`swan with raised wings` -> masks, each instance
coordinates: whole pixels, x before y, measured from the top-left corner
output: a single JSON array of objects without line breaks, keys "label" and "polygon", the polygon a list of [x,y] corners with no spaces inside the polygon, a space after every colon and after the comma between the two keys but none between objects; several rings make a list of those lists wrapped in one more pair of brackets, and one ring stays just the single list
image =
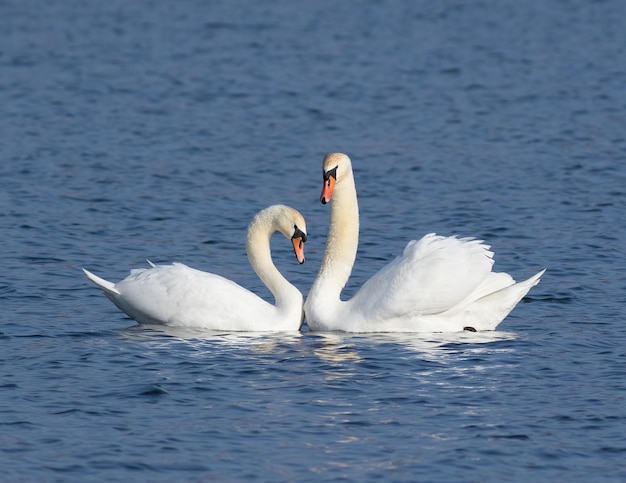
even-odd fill
[{"label": "swan with raised wings", "polygon": [[402,254],[369,279],[350,300],[342,301],[340,295],[349,277],[356,257],[359,232],[359,213],[351,160],[346,154],[332,153],[325,157],[323,164],[324,185],[320,199],[324,205],[332,199],[329,231],[325,251],[319,272],[304,305],[306,322],[309,328],[316,331],[374,332],[450,332],[466,330],[494,330],[531,288],[538,283],[545,270],[517,284],[509,274],[492,272],[493,252],[482,241],[469,238],[446,237],[430,234],[408,243]]},{"label": "swan with raised wings", "polygon": [[291,239],[298,262],[304,263],[304,244],[307,238],[305,221],[302,215],[294,209],[283,205],[273,205],[259,212],[249,224],[246,243],[248,258],[253,269],[273,294],[276,305],[270,304],[255,294],[232,281],[218,275],[197,270],[179,263],[168,265],[153,265],[149,268],[132,270],[128,277],[115,284],[84,270],[88,278],[95,283],[114,304],[129,316],[140,323],[230,331],[294,331],[300,329],[303,319],[303,298],[301,292],[283,277],[272,261],[270,247],[270,236],[277,231]]}]

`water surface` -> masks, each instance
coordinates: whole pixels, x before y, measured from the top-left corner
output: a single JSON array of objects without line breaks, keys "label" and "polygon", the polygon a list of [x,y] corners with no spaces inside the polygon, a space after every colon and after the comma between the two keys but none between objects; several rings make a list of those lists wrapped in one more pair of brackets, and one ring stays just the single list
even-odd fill
[{"label": "water surface", "polygon": [[[0,167],[1,299],[0,461],[6,481],[239,481],[546,481],[626,481],[626,339],[624,325],[626,138],[626,35],[622,23],[626,10],[618,0],[480,3],[364,0],[349,3],[245,2],[40,2],[0,3]],[[493,333],[444,335],[251,334],[208,333],[140,327],[120,313],[80,272],[83,266],[110,280],[121,280],[132,267],[176,261],[224,275],[268,298],[269,294],[246,263],[244,237],[251,216],[269,204],[286,203],[302,211],[308,223],[307,263],[299,267],[283,238],[273,239],[273,254],[278,266],[306,295],[322,258],[329,210],[318,202],[323,154],[342,150],[353,158],[361,211],[361,241],[347,296],[402,250],[407,241],[431,232],[485,238],[496,253],[496,268],[522,280],[547,266],[545,278]]]}]

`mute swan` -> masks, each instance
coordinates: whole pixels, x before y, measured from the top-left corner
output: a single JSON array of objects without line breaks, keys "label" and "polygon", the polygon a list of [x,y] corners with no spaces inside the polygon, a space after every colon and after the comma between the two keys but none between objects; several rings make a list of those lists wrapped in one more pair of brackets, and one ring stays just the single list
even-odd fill
[{"label": "mute swan", "polygon": [[276,230],[291,239],[298,262],[304,264],[304,243],[307,239],[305,220],[297,210],[281,205],[273,205],[259,212],[249,225],[246,246],[249,261],[256,273],[274,295],[275,305],[268,303],[255,294],[235,283],[218,275],[197,270],[179,263],[168,265],[153,265],[145,269],[133,269],[128,277],[115,284],[105,280],[83,269],[88,278],[95,283],[114,304],[129,316],[140,323],[230,331],[294,331],[300,329],[303,319],[303,298],[301,292],[284,278],[272,262],[270,248],[270,237]]},{"label": "mute swan", "polygon": [[332,153],[325,157],[323,165],[324,184],[320,200],[324,205],[333,198],[327,243],[320,269],[304,305],[305,316],[309,329],[320,331],[373,332],[451,332],[465,330],[494,330],[520,300],[539,280],[545,269],[522,283],[516,283],[509,274],[491,272],[493,252],[482,241],[469,238],[444,237],[429,233],[418,241],[410,241],[402,254],[369,279],[350,300],[340,301],[340,294],[349,277],[356,257],[359,231],[358,205],[352,167],[349,157],[341,153]]}]

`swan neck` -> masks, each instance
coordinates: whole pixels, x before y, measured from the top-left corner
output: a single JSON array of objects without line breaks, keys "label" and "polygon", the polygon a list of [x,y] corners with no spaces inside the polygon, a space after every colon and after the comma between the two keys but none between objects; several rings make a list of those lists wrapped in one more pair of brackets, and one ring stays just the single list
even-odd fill
[{"label": "swan neck", "polygon": [[262,282],[268,287],[274,297],[277,308],[289,308],[294,302],[294,297],[302,298],[299,290],[294,286],[282,275],[273,262],[271,255],[270,239],[272,234],[279,229],[271,224],[269,220],[261,219],[255,219],[249,227],[246,246],[249,263]]},{"label": "swan neck", "polygon": [[353,175],[350,171],[335,187],[331,203],[330,224],[325,251],[319,273],[313,288],[313,292],[324,286],[325,296],[339,299],[341,292],[348,280],[355,261],[358,247],[359,225],[359,214],[357,197]]}]

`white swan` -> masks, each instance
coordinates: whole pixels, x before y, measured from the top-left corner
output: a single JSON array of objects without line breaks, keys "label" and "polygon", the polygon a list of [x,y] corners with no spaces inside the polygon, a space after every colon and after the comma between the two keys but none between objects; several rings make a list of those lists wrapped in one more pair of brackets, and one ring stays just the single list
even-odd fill
[{"label": "white swan", "polygon": [[128,277],[115,284],[105,280],[83,269],[88,278],[94,282],[114,304],[129,316],[140,323],[230,331],[286,331],[299,330],[303,320],[303,298],[301,292],[284,278],[272,262],[270,247],[270,236],[277,230],[291,240],[299,263],[304,263],[304,243],[307,239],[305,220],[298,211],[283,205],[273,205],[259,212],[249,225],[246,243],[248,258],[255,272],[275,296],[275,305],[268,303],[255,294],[235,283],[218,275],[197,270],[178,263],[170,265],[155,265],[150,262],[151,268],[132,270]]},{"label": "white swan", "polygon": [[449,332],[466,330],[494,330],[533,285],[537,284],[545,270],[520,283],[516,283],[509,274],[491,272],[493,254],[482,241],[469,238],[445,237],[430,234],[417,241],[410,241],[401,255],[384,267],[364,284],[351,300],[341,301],[340,294],[349,277],[356,257],[359,231],[359,218],[356,192],[351,162],[347,155],[333,152],[325,157],[323,165],[324,186],[320,200],[325,204],[333,198],[327,244],[319,272],[304,305],[306,322],[310,330],[358,332]]}]

